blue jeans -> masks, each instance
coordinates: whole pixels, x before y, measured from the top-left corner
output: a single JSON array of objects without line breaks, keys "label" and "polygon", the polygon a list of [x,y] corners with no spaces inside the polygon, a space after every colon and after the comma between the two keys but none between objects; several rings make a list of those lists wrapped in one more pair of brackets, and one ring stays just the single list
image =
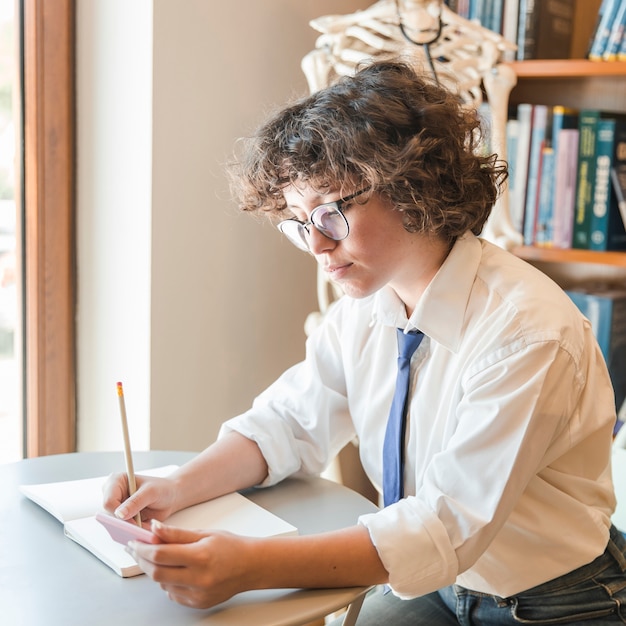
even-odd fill
[{"label": "blue jeans", "polygon": [[392,594],[383,594],[379,589],[373,592],[366,598],[356,626],[515,626],[521,624],[539,626],[561,625],[580,626],[626,624],[626,541],[620,532],[612,528],[609,542],[604,553],[589,564],[562,576],[511,597],[503,598],[473,591],[454,585],[424,596],[410,600],[400,600]]}]

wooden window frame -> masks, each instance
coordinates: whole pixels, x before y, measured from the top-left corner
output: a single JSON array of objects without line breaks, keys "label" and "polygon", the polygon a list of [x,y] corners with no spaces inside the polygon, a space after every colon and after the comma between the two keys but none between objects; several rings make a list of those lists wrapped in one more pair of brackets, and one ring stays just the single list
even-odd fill
[{"label": "wooden window frame", "polygon": [[25,455],[29,457],[76,451],[75,326],[75,176],[75,108],[74,87],[75,11],[74,0],[22,0],[23,116],[24,141],[23,154],[23,199],[22,268],[24,280],[23,355],[25,434]]}]

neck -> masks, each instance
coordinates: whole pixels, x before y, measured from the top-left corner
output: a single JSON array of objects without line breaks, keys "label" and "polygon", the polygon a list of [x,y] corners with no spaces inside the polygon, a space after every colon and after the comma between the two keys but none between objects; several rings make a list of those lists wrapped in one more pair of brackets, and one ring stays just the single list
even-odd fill
[{"label": "neck", "polygon": [[452,246],[446,241],[437,238],[425,237],[417,242],[418,252],[415,258],[411,260],[404,275],[390,285],[404,304],[407,316],[411,316],[424,292],[450,253]]}]

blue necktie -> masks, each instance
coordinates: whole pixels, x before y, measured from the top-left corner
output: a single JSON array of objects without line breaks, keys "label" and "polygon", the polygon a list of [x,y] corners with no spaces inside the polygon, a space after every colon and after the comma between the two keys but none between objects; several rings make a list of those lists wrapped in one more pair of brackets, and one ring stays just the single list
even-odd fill
[{"label": "blue necktie", "polygon": [[410,359],[419,345],[424,335],[419,331],[405,334],[402,329],[396,329],[398,344],[398,370],[395,391],[388,420],[383,447],[383,493],[384,507],[400,500],[403,496],[404,435],[405,431],[405,420],[410,380]]}]

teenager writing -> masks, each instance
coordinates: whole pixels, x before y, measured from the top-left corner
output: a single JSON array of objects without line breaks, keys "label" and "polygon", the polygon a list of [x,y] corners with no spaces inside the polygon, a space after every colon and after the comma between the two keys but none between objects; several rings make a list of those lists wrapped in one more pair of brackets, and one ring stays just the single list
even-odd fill
[{"label": "teenager writing", "polygon": [[[241,209],[267,214],[297,246],[310,253],[347,295],[334,304],[307,342],[306,357],[255,399],[251,410],[224,423],[217,441],[168,479],[138,478],[138,490],[130,499],[123,474],[110,480],[105,493],[106,508],[125,520],[140,512],[165,545],[130,544],[137,562],[175,601],[189,606],[210,607],[241,591],[256,588],[357,586],[384,583],[365,603],[358,624],[583,624],[626,623],[626,545],[609,521],[615,505],[610,470],[611,435],[615,419],[614,398],[605,363],[590,326],[560,288],[536,269],[479,237],[506,176],[506,165],[480,150],[480,122],[475,112],[463,108],[456,96],[429,82],[403,62],[378,62],[276,113],[246,143],[233,175]],[[366,474],[384,494],[386,506],[343,530],[314,536],[252,539],[221,532],[190,532],[158,523],[178,509],[245,487],[273,485],[296,472],[319,473],[355,435]],[[398,343],[417,330],[417,346],[410,360],[409,395],[401,429],[401,484],[391,493],[386,430],[396,384]]]}]

